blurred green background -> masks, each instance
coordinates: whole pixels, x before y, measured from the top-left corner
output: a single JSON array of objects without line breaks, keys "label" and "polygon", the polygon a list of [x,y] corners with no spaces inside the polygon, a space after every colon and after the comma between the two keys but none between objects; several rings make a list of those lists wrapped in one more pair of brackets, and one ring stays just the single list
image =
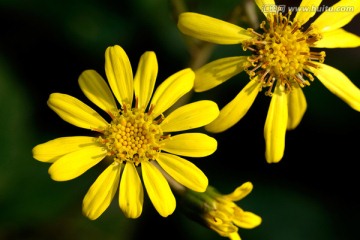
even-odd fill
[{"label": "blurred green background", "polygon": [[[125,49],[135,70],[142,53],[149,50],[156,51],[159,64],[158,83],[177,71],[189,66],[190,58],[185,39],[176,26],[176,14],[173,4],[181,1],[149,0],[115,1],[85,0],[46,1],[42,0],[0,0],[0,125],[1,129],[0,148],[0,240],[21,239],[31,240],[58,239],[124,239],[135,240],[144,238],[167,239],[226,239],[188,219],[177,209],[170,217],[162,218],[146,198],[142,216],[135,220],[125,218],[119,208],[116,199],[98,220],[92,221],[83,216],[81,212],[82,199],[100,172],[98,168],[93,168],[78,178],[67,182],[56,182],[50,179],[47,170],[50,165],[33,160],[31,150],[36,145],[55,138],[89,133],[62,121],[45,103],[50,93],[56,92],[67,93],[89,103],[78,87],[77,78],[83,70],[94,69],[104,76],[104,52],[108,46],[118,44]],[[240,229],[239,233],[245,240],[332,240],[357,238],[360,209],[358,193],[358,173],[360,124],[360,113],[353,110],[326,89],[319,81],[315,80],[310,86],[304,89],[308,104],[308,109],[299,127],[287,133],[285,155],[279,164],[267,164],[264,157],[263,131],[269,100],[264,94],[260,94],[246,116],[230,130],[213,136],[218,140],[218,150],[208,158],[192,159],[207,175],[211,184],[223,193],[228,193],[244,182],[251,181],[254,185],[254,191],[237,204],[245,210],[261,215],[263,222],[259,227],[251,230]],[[359,75],[360,49],[327,49],[326,63],[343,71],[360,88]],[[193,93],[188,100],[209,99],[216,101],[221,107],[235,96],[249,79],[245,73],[205,93]],[[187,0],[184,5],[189,10],[225,19],[234,7],[245,2],[240,0]],[[240,46],[216,46],[208,60],[243,54]],[[345,29],[360,35],[360,19],[358,15]],[[242,11],[238,23],[245,27],[251,26],[243,14],[244,8],[238,8]],[[330,5],[335,2],[324,0],[323,4]],[[256,9],[257,17],[262,18],[260,12]],[[292,1],[296,7],[300,1]],[[276,1],[280,4],[287,1]]]}]

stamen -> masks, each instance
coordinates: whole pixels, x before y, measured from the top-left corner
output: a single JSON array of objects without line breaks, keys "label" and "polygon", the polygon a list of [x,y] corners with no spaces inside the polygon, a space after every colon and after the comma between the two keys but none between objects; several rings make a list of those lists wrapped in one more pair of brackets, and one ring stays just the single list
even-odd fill
[{"label": "stamen", "polygon": [[94,131],[100,133],[104,133],[104,130],[102,129],[94,128],[90,128],[91,131]]},{"label": "stamen", "polygon": [[258,61],[258,60],[262,58],[262,55],[257,55],[259,56],[254,55],[247,58],[248,61],[253,63]]},{"label": "stamen", "polygon": [[138,97],[136,95],[135,100],[135,107],[137,110],[138,106]]},{"label": "stamen", "polygon": [[313,30],[313,28],[311,25],[310,28],[309,26],[305,32],[303,32],[304,35],[308,35],[309,32]]},{"label": "stamen", "polygon": [[299,29],[298,22],[295,22],[292,29],[291,34],[293,34]]},{"label": "stamen", "polygon": [[268,31],[265,26],[266,24],[265,20],[264,22],[263,20],[260,25],[260,28],[264,30],[263,31],[267,33]]},{"label": "stamen", "polygon": [[155,120],[154,123],[159,125],[162,121],[163,123],[163,121],[165,118],[162,114],[159,119]]},{"label": "stamen", "polygon": [[257,50],[253,48],[248,46],[246,48],[244,45],[243,49],[245,52],[248,48],[250,51],[256,52]]},{"label": "stamen", "polygon": [[[310,47],[314,45],[321,38],[321,34],[315,31],[312,25],[303,32],[301,25],[298,21],[291,22],[291,17],[293,13],[290,11],[283,15],[280,11],[276,14],[268,14],[267,18],[267,22],[261,22],[260,27],[264,33],[260,34],[251,29],[248,30],[253,34],[253,38],[243,43],[243,48],[253,51],[253,55],[247,58],[248,66],[244,67],[251,80],[256,79],[260,82],[260,92],[263,87],[268,88],[264,95],[271,96],[275,85],[280,83],[284,87],[286,94],[293,90],[294,84],[298,85],[302,87],[310,85],[309,81],[313,81],[314,77],[307,72],[312,72],[312,68],[321,68],[317,63],[322,63],[325,59],[325,52],[314,52],[310,51]],[[252,69],[247,69],[252,66]]]},{"label": "stamen", "polygon": [[300,38],[299,38],[295,41],[299,42],[303,41],[307,39],[306,37],[302,37]]},{"label": "stamen", "polygon": [[292,91],[292,87],[288,80],[287,79],[284,83],[285,93],[288,93]]},{"label": "stamen", "polygon": [[149,109],[147,113],[147,115],[151,115],[152,112],[155,106],[152,104]]},{"label": "stamen", "polygon": [[314,77],[310,74],[304,71],[302,71],[302,75],[303,74],[308,78],[309,78],[310,81],[313,81],[314,79]]},{"label": "stamen", "polygon": [[111,118],[112,119],[116,118],[115,117],[111,111],[106,111],[106,112]]},{"label": "stamen", "polygon": [[284,31],[288,25],[290,17],[292,13],[293,12],[289,11],[288,14],[287,18],[285,18],[285,23],[284,21],[283,26],[282,30]]},{"label": "stamen", "polygon": [[262,63],[261,63],[254,68],[249,71],[251,73],[253,73],[262,66]]},{"label": "stamen", "polygon": [[274,83],[275,79],[274,75],[272,74],[267,78],[266,85],[268,86],[272,85]]},{"label": "stamen", "polygon": [[296,74],[295,76],[294,74],[294,78],[298,84],[302,87],[304,87],[304,84],[309,85],[310,85],[308,81],[304,80],[302,76],[300,74]]},{"label": "stamen", "polygon": [[267,69],[261,77],[260,81],[263,82],[264,82],[264,80],[266,76],[270,71],[270,69]]},{"label": "stamen", "polygon": [[165,139],[169,139],[171,136],[171,134],[166,134],[168,135],[164,135],[159,138]]},{"label": "stamen", "polygon": [[307,62],[309,61],[305,62],[304,64],[315,68],[318,69],[320,68],[320,66],[315,64],[311,62]]},{"label": "stamen", "polygon": [[261,38],[263,36],[255,31],[253,30],[255,29],[249,28],[247,30],[257,36]]}]

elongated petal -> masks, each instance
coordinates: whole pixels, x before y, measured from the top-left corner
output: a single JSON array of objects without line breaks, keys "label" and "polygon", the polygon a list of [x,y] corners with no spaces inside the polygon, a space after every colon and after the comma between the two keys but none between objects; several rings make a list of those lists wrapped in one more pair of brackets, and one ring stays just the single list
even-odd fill
[{"label": "elongated petal", "polygon": [[291,130],[296,128],[298,126],[302,119],[307,107],[306,99],[302,90],[300,86],[294,86],[291,92],[292,93],[287,94],[288,108],[288,115],[287,130]]},{"label": "elongated petal", "polygon": [[354,84],[351,81],[346,75],[337,69],[328,65],[317,63],[322,67],[319,69],[314,69],[313,71],[315,75],[322,83],[326,88],[345,102],[356,111],[360,111],[360,89]]},{"label": "elongated petal", "polygon": [[259,8],[263,13],[266,17],[267,15],[267,14],[271,12],[274,13],[275,7],[276,5],[274,0],[255,0],[256,3]]},{"label": "elongated petal", "polygon": [[251,212],[243,211],[239,209],[236,209],[235,216],[235,217],[233,220],[234,224],[242,228],[247,229],[251,229],[256,227],[260,225],[262,221],[261,217]]},{"label": "elongated petal", "polygon": [[148,195],[155,208],[161,216],[166,217],[173,213],[176,207],[176,203],[175,198],[173,194],[167,181],[160,171],[154,165],[149,162],[143,162],[141,165],[142,172],[144,184],[146,188]]},{"label": "elongated petal", "polygon": [[121,179],[120,183],[119,200],[119,204],[126,217],[131,218],[137,218],[141,215],[143,207],[143,203],[144,195],[143,187],[139,176],[137,171],[134,165],[130,163],[126,163]]},{"label": "elongated petal", "polygon": [[108,124],[106,120],[102,117],[94,110],[90,107],[79,100],[71,96],[66,94],[56,93],[52,93],[49,98],[47,103],[50,108],[54,111],[65,121],[71,124],[81,128],[90,129],[100,129],[106,127]]},{"label": "elongated petal", "polygon": [[228,129],[237,123],[247,112],[253,103],[255,99],[259,92],[260,87],[260,83],[255,79],[248,83],[232,101],[228,103],[225,107],[221,109],[218,117],[211,123],[205,127],[206,131],[217,133],[222,132]]},{"label": "elongated petal", "polygon": [[79,176],[98,163],[106,156],[107,152],[103,147],[98,146],[96,147],[85,147],[79,150],[65,155],[52,164],[49,169],[49,173],[52,179],[56,181],[65,181],[73,179]]},{"label": "elongated petal", "polygon": [[194,90],[197,92],[202,92],[210,89],[215,87],[224,82],[243,71],[246,63],[247,63],[247,56],[240,56],[238,57],[232,57],[222,58],[211,62],[201,67],[195,71],[195,75]]},{"label": "elongated petal", "polygon": [[288,114],[287,97],[284,91],[284,87],[279,84],[275,88],[270,104],[265,124],[264,131],[264,135],[266,143],[266,150],[265,155],[268,163],[275,163],[279,162],[282,158],[284,153],[285,145],[285,137],[287,124]]},{"label": "elongated petal", "polygon": [[193,71],[189,68],[181,70],[167,78],[165,81],[160,84],[156,90],[152,99],[151,103],[154,107],[153,112],[154,116],[156,117],[163,113],[170,107],[180,98],[185,94],[190,91],[193,87],[195,75]]},{"label": "elongated petal", "polygon": [[186,130],[201,127],[213,121],[219,114],[219,110],[217,105],[215,102],[207,100],[203,100],[184,105],[178,108],[169,114],[163,121],[160,125],[164,132],[173,132]]},{"label": "elongated petal", "polygon": [[216,151],[217,147],[217,141],[213,138],[205,134],[201,133],[185,133],[173,136],[168,140],[167,140],[162,148],[163,150],[177,155],[193,157],[202,157],[210,155]]},{"label": "elongated petal", "polygon": [[320,40],[316,42],[314,47],[323,48],[350,48],[359,47],[360,45],[360,37],[352,33],[348,32],[341,28],[331,31],[322,33],[323,38]]},{"label": "elongated petal", "polygon": [[127,55],[123,49],[120,46],[116,45],[115,46],[107,48],[105,54],[105,70],[108,80],[110,86],[115,96],[120,104],[124,106],[124,103],[132,104],[133,94],[133,75],[131,65]]},{"label": "elongated petal", "polygon": [[59,138],[40,144],[36,146],[32,149],[33,157],[38,161],[51,163],[56,161],[59,158],[66,154],[80,150],[83,148],[88,147],[95,146],[99,146],[94,137],[80,136],[74,137],[63,137]]},{"label": "elongated petal", "polygon": [[158,72],[158,64],[156,56],[154,52],[148,51],[143,54],[140,59],[134,80],[134,87],[135,95],[138,99],[138,108],[146,108],[149,102],[153,92]]},{"label": "elongated petal", "polygon": [[233,202],[238,201],[242,199],[248,195],[252,190],[253,188],[253,184],[250,182],[245,182],[240,186],[235,189],[232,193],[226,195],[222,195],[226,198]]},{"label": "elongated petal", "polygon": [[121,165],[115,162],[107,167],[100,175],[92,185],[85,196],[83,200],[83,212],[89,219],[94,220],[96,219],[107,209],[111,202],[119,186],[119,184]]},{"label": "elongated petal", "polygon": [[186,12],[179,15],[178,26],[179,29],[182,33],[201,40],[213,43],[220,44],[236,44],[241,43],[245,40],[249,39],[253,36],[246,30],[234,24],[214,18],[204,15],[196,13],[190,12]]},{"label": "elongated petal", "polygon": [[234,231],[236,232],[226,233],[229,235],[227,237],[231,240],[241,240],[240,235],[239,236],[238,232]]},{"label": "elongated petal", "polygon": [[320,15],[312,24],[314,26],[322,32],[332,31],[340,28],[344,26],[350,22],[360,11],[360,1],[356,0],[343,0],[338,2],[331,7]]},{"label": "elongated petal", "polygon": [[294,23],[296,21],[298,21],[300,25],[303,25],[304,24],[312,17],[317,13],[317,10],[322,0],[302,0],[294,19]]},{"label": "elongated petal", "polygon": [[114,98],[112,94],[110,89],[103,78],[94,70],[85,70],[80,76],[78,81],[81,89],[86,96],[90,100],[100,108],[108,113],[117,112],[117,106]]},{"label": "elongated petal", "polygon": [[184,186],[194,191],[200,192],[204,192],[208,185],[208,180],[205,174],[197,167],[189,161],[177,156],[171,154],[161,153],[157,161],[162,168],[173,178],[178,182]]}]

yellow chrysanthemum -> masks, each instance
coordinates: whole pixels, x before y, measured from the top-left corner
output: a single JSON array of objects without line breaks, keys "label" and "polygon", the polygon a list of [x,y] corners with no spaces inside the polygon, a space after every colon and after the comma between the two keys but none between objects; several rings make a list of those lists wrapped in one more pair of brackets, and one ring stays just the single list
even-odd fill
[{"label": "yellow chrysanthemum", "polygon": [[252,182],[246,182],[234,190],[234,192],[226,195],[220,194],[214,187],[209,186],[205,192],[200,193],[189,190],[184,193],[181,199],[181,205],[185,213],[194,220],[217,232],[221,236],[230,238],[232,240],[240,240],[240,237],[238,233],[238,227],[246,229],[251,229],[256,227],[261,224],[262,220],[259,216],[251,212],[245,211],[235,204],[235,202],[240,200],[247,196],[252,191],[253,187]]},{"label": "yellow chrysanthemum", "polygon": [[[341,28],[351,21],[353,17],[360,12],[360,0],[341,0],[323,13],[304,30],[304,26],[310,18],[314,16],[322,0],[303,0],[293,19],[290,12],[284,15],[275,4],[274,0],[254,0],[267,18],[267,22],[261,22],[260,27],[264,32],[258,33],[251,29],[246,30],[236,25],[204,15],[189,12],[183,13],[179,16],[178,27],[182,33],[202,40],[218,44],[242,44],[244,50],[252,51],[252,56],[236,56],[215,60],[203,66],[195,71],[196,76],[194,86],[195,91],[199,92],[208,90],[222,83],[243,71],[247,72],[251,80],[232,101],[222,108],[218,118],[205,127],[209,132],[221,132],[227,130],[239,121],[247,112],[262,88],[268,88],[265,95],[272,96],[264,128],[264,135],[266,143],[265,157],[268,163],[278,163],[283,157],[285,146],[285,132],[297,127],[306,111],[307,105],[302,87],[309,85],[314,79],[313,75],[317,77],[323,85],[354,109],[360,112],[360,89],[351,82],[347,76],[336,68],[324,64],[325,52],[312,51],[311,48],[349,48],[360,46],[360,37]],[[334,9],[346,9],[349,11],[334,11]]]},{"label": "yellow chrysanthemum", "polygon": [[[184,69],[170,76],[153,92],[158,70],[158,65],[155,53],[150,51],[143,54],[140,59],[137,71],[134,77],[128,57],[120,45],[107,48],[105,55],[105,69],[110,88],[102,77],[94,70],[85,70],[79,78],[79,84],[86,97],[103,110],[112,118],[110,124],[94,110],[79,100],[69,95],[58,93],[51,94],[47,105],[53,110],[64,120],[78,127],[88,129],[99,133],[96,137],[84,136],[61,137],[33,147],[33,157],[41,162],[53,163],[48,170],[52,180],[63,181],[74,179],[104,159],[108,159],[111,163],[102,173],[90,188],[83,201],[83,213],[91,219],[96,219],[106,210],[119,187],[119,206],[128,218],[138,218],[142,211],[144,194],[140,176],[140,171],[148,195],[154,206],[161,216],[165,217],[173,213],[176,203],[169,184],[165,176],[171,176],[173,180],[192,190],[201,192],[205,191],[208,185],[208,180],[204,173],[192,163],[178,156],[203,157],[211,154],[217,149],[217,143],[215,139],[203,133],[183,133],[172,136],[169,133],[187,130],[203,126],[214,120],[219,115],[219,110],[215,102],[209,101],[198,101],[180,107],[170,113],[167,117],[162,116],[164,112],[186,93],[192,89],[195,75],[191,69]],[[119,110],[111,90],[121,106]]]}]

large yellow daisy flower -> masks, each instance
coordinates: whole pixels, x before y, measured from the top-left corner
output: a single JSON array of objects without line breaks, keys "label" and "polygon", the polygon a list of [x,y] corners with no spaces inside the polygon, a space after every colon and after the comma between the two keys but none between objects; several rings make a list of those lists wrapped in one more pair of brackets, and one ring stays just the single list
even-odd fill
[{"label": "large yellow daisy flower", "polygon": [[267,18],[267,22],[263,21],[260,25],[263,33],[258,33],[251,29],[244,29],[236,25],[204,15],[190,12],[182,13],[179,17],[178,27],[182,33],[206,41],[218,44],[242,44],[244,50],[250,50],[253,54],[249,56],[237,56],[224,58],[213,61],[196,70],[194,89],[198,92],[209,90],[243,71],[247,72],[251,80],[232,101],[222,108],[218,118],[205,127],[210,132],[221,132],[227,130],[239,121],[247,112],[262,88],[267,88],[266,95],[272,96],[264,128],[264,135],[266,143],[265,156],[268,163],[277,163],[282,159],[285,148],[285,132],[297,127],[306,111],[307,105],[302,87],[310,85],[309,80],[313,81],[315,75],[324,86],[354,109],[360,112],[360,90],[349,79],[346,75],[334,67],[324,64],[325,51],[317,52],[310,48],[348,48],[360,46],[360,37],[341,28],[351,21],[354,16],[360,12],[360,0],[341,0],[323,13],[305,29],[304,26],[315,13],[322,0],[303,0],[294,17],[291,17],[291,12],[284,14],[280,10],[284,9],[276,6],[274,0],[254,0],[258,6]]},{"label": "large yellow daisy flower", "polygon": [[[79,84],[85,96],[110,116],[111,122],[107,121],[90,107],[74,97],[65,94],[55,93],[51,94],[47,105],[53,110],[64,120],[78,127],[87,129],[97,132],[99,136],[83,136],[61,137],[33,147],[33,157],[41,162],[53,163],[48,170],[52,180],[63,181],[74,179],[104,159],[110,160],[110,164],[96,180],[87,193],[83,201],[83,213],[91,219],[96,219],[106,210],[119,187],[119,206],[128,218],[138,218],[142,211],[144,194],[140,176],[140,171],[148,195],[154,206],[161,216],[165,217],[173,213],[176,203],[169,182],[179,183],[188,188],[200,192],[205,191],[208,185],[208,180],[204,173],[193,164],[177,155],[193,157],[203,157],[211,154],[217,149],[217,141],[205,134],[187,132],[173,136],[169,133],[187,130],[203,126],[214,120],[219,115],[219,110],[215,102],[209,101],[198,101],[179,107],[165,117],[163,115],[177,100],[193,88],[195,73],[188,68],[173,74],[160,84],[152,96],[158,71],[158,65],[155,53],[150,51],[143,54],[140,59],[134,78],[128,57],[120,46],[107,47],[105,54],[105,69],[110,89],[102,77],[94,70],[85,70],[79,78]],[[111,89],[120,105],[119,110],[111,91]]]}]

